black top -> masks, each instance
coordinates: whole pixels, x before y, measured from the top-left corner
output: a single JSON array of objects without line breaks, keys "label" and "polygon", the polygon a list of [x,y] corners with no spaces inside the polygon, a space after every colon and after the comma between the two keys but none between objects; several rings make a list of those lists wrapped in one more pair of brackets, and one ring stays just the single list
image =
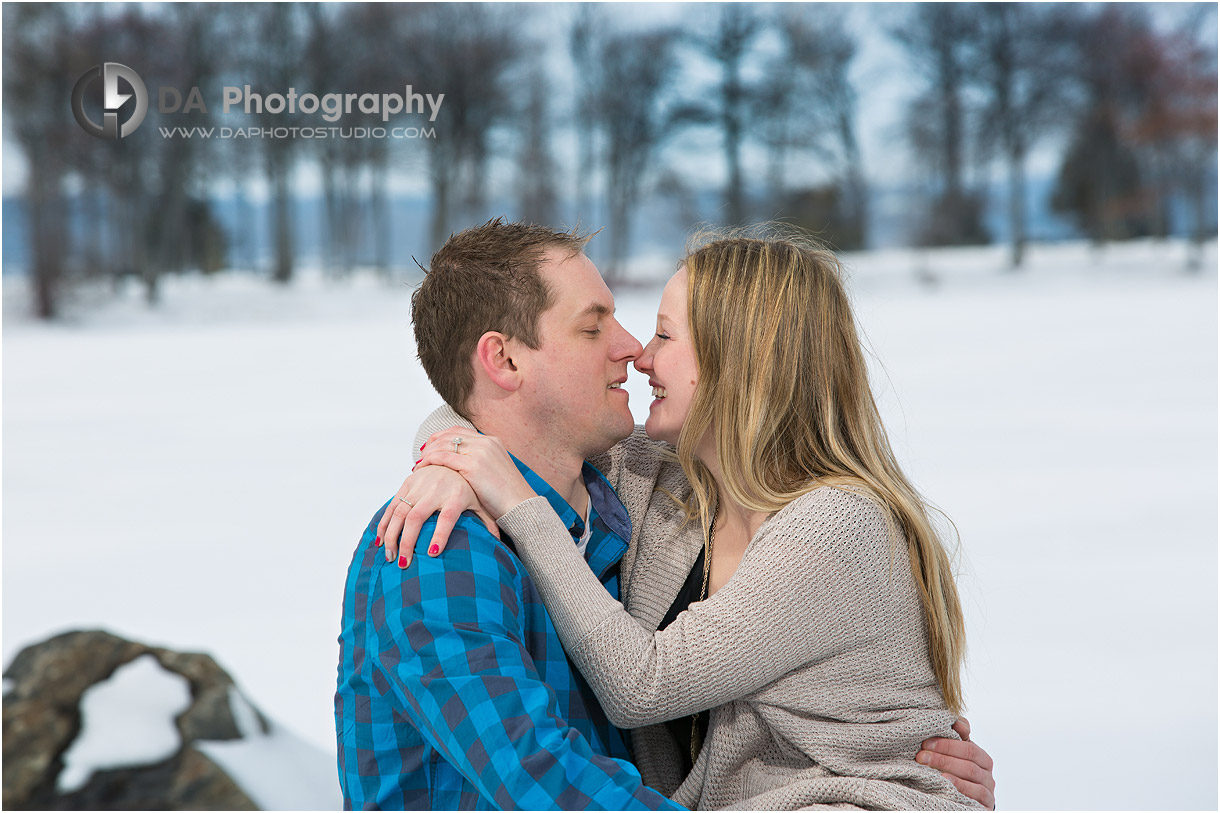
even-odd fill
[{"label": "black top", "polygon": [[[700,746],[706,734],[709,715],[708,711],[701,711],[696,714],[668,721],[664,723],[678,744],[683,763],[683,777],[693,768],[692,750],[697,757],[698,748],[692,749],[692,736],[697,735]],[[679,614],[688,608],[690,604],[699,601],[703,585],[705,550],[701,550],[683,586],[658,627],[658,631],[664,629],[677,618]]]}]

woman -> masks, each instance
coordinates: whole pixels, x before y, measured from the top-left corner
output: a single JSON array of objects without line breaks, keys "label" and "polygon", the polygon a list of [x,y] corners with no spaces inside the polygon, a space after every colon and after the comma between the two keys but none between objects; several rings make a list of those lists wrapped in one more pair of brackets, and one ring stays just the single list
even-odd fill
[{"label": "woman", "polygon": [[911,760],[925,738],[947,735],[962,706],[960,672],[964,649],[964,625],[949,561],[922,500],[896,464],[869,388],[866,367],[835,255],[798,239],[714,238],[689,252],[663,292],[655,336],[635,364],[655,388],[646,433],[676,450],[632,436],[599,461],[627,505],[646,504],[623,567],[624,608],[599,585],[546,501],[536,497],[496,441],[460,427],[431,435],[420,464],[446,466],[464,474],[483,506],[512,538],[551,612],[566,650],[590,683],[612,722],[625,729],[652,725],[633,740],[645,780],[687,807],[777,809],[843,804],[874,808],[978,808],[939,773]]}]

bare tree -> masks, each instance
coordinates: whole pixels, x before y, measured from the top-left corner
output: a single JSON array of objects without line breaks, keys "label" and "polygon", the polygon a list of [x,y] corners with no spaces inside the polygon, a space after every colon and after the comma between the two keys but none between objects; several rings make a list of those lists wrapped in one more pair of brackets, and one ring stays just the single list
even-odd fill
[{"label": "bare tree", "polygon": [[676,35],[666,30],[655,30],[644,33],[626,32],[606,36],[601,49],[601,70],[595,98],[599,124],[605,149],[606,190],[608,209],[608,261],[602,270],[609,284],[620,278],[631,242],[630,216],[640,201],[642,186],[661,146],[675,128],[674,113],[667,106],[666,95],[676,67]]},{"label": "bare tree", "polygon": [[[436,76],[430,61],[443,51],[450,33],[439,33],[436,14],[446,14],[432,5],[364,3],[347,7],[340,23],[345,36],[355,36],[362,45],[358,53],[343,56],[343,73],[353,85],[366,91],[385,94],[403,94],[406,85],[411,85],[413,93],[445,94],[449,98],[447,90]],[[384,275],[389,276],[392,237],[398,232],[391,223],[388,187],[392,161],[408,162],[424,156],[424,144],[418,139],[364,139],[345,146],[349,191],[358,186],[354,173],[362,170],[367,192],[367,222],[371,229],[372,262]],[[408,109],[393,115],[384,123],[371,117],[366,123],[371,127],[384,124],[391,127],[408,122],[420,129],[431,129],[425,104],[423,113],[408,103]],[[446,138],[439,117],[436,124],[437,138]],[[439,35],[439,41],[421,42],[423,37]],[[450,101],[442,102],[441,117]]]},{"label": "bare tree", "polygon": [[693,120],[708,118],[715,120],[721,133],[723,151],[728,175],[724,195],[727,221],[733,225],[744,223],[747,216],[742,159],[742,147],[747,138],[753,90],[745,83],[742,75],[743,65],[756,37],[763,30],[763,22],[752,6],[742,3],[725,3],[720,5],[715,29],[707,36],[694,36],[690,40],[699,52],[716,64],[720,73],[714,99],[701,115],[687,111],[687,117]]},{"label": "bare tree", "polygon": [[1142,181],[1135,152],[1122,137],[1120,121],[1112,109],[1104,106],[1090,109],[1076,121],[1071,141],[1062,159],[1051,201],[1053,210],[1070,215],[1095,244],[1101,245],[1110,240],[1125,239],[1145,234],[1149,232],[1146,202],[1142,198]]},{"label": "bare tree", "polygon": [[[323,196],[319,237],[319,255],[324,273],[333,276],[350,271],[352,263],[351,249],[353,240],[350,201],[341,191],[340,177],[346,152],[350,150],[352,139],[326,138],[314,140],[311,144],[321,175]],[[305,69],[313,88],[342,88],[347,86],[343,68],[360,59],[368,51],[362,48],[342,59],[332,43],[342,34],[362,38],[363,33],[351,30],[367,8],[366,4],[350,3],[336,9],[320,4],[306,5],[307,29],[305,55]]]},{"label": "bare tree", "polygon": [[69,56],[74,36],[67,7],[50,4],[10,4],[3,7],[4,35],[3,64],[5,123],[22,148],[28,167],[25,195],[36,315],[46,320],[58,316],[69,241],[63,183],[69,169],[64,159],[69,140],[75,136],[90,137],[79,131],[66,104],[48,105],[47,99],[69,99],[76,76]]},{"label": "bare tree", "polygon": [[[1082,96],[1072,122],[1072,139],[1061,163],[1051,207],[1072,216],[1095,243],[1166,232],[1167,217],[1164,210],[1168,171],[1165,146],[1173,141],[1175,114],[1168,114],[1171,98],[1182,99],[1178,86],[1184,78],[1168,67],[1177,61],[1166,50],[1182,47],[1182,42],[1169,43],[1155,31],[1145,10],[1138,6],[1110,5],[1080,10],[1073,35],[1080,49],[1073,78]],[[1182,109],[1204,111],[1214,103],[1214,98],[1186,102]]]},{"label": "bare tree", "polygon": [[[173,139],[157,137],[155,104],[150,103],[147,124],[118,140],[97,140],[75,125],[67,105],[46,105],[46,98],[70,98],[74,81],[104,60],[139,66],[146,87],[205,83],[209,35],[190,9],[158,11],[139,6],[117,9],[33,5],[12,10],[13,30],[23,34],[6,52],[12,81],[10,98],[21,105],[30,86],[44,93],[41,112],[34,105],[15,116],[15,131],[31,162],[31,218],[40,314],[54,316],[64,269],[75,263],[79,277],[132,273],[143,283],[149,304],[157,302],[159,279],[165,270],[180,267],[199,241],[190,224],[208,224],[210,217],[200,195],[190,200],[195,148]],[[87,206],[70,206],[59,188],[69,173],[79,180]],[[84,219],[93,244],[73,254],[70,226]],[[87,111],[100,101],[100,85],[83,100]],[[28,83],[20,78],[27,72],[35,78]]]},{"label": "bare tree", "polygon": [[974,37],[974,8],[971,4],[932,3],[916,5],[902,25],[891,30],[892,36],[904,46],[918,73],[927,80],[927,86],[908,107],[907,128],[914,151],[932,178],[932,204],[927,210],[927,221],[920,228],[920,241],[927,244],[955,244],[987,241],[980,219],[981,205],[977,196],[967,192],[964,179],[968,129],[968,114],[965,97],[970,68],[969,47]]},{"label": "bare tree", "polygon": [[1206,31],[1215,31],[1215,5],[1192,6],[1187,16],[1172,29],[1162,34],[1150,30],[1138,41],[1132,74],[1144,87],[1145,104],[1134,114],[1128,131],[1156,182],[1152,191],[1155,201],[1155,232],[1167,236],[1171,229],[1168,201],[1172,194],[1179,193],[1189,206],[1192,221],[1187,228],[1193,247],[1188,266],[1194,269],[1201,268],[1201,245],[1206,234],[1215,232],[1215,221],[1208,223],[1205,194],[1216,178],[1217,113],[1217,61],[1214,41],[1204,39]]},{"label": "bare tree", "polygon": [[[264,162],[260,150],[247,139],[226,138],[207,141],[204,170],[217,179],[226,179],[233,187],[234,217],[228,234],[230,261],[249,270],[256,268],[260,261],[258,236],[261,230],[256,208],[251,198],[251,193],[264,169]],[[226,45],[226,56],[233,54],[221,62],[212,82],[239,87],[250,80],[250,52],[255,46],[256,32],[251,29],[253,9],[247,3],[225,3],[206,7],[216,28],[215,36]],[[219,123],[219,118],[213,110],[214,119]]]},{"label": "bare tree", "polygon": [[[151,261],[145,264],[143,275],[147,300],[152,304],[159,300],[159,277],[167,271],[180,270],[186,262],[205,253],[203,247],[192,244],[208,237],[190,225],[207,210],[206,173],[201,171],[207,147],[206,142],[190,138],[162,139],[158,152],[157,188],[152,192],[149,235]],[[222,42],[218,25],[224,15],[196,4],[185,3],[172,5],[157,26],[159,48],[175,55],[172,62],[161,66],[161,81],[185,94],[197,87],[205,98],[217,98],[219,88],[216,80],[220,62]],[[211,114],[204,109],[176,113],[176,122],[182,127],[203,127],[211,122]]]},{"label": "bare tree", "polygon": [[[283,94],[302,77],[301,54],[306,44],[306,21],[302,7],[293,3],[264,4],[250,7],[250,31],[244,63],[249,73],[251,91],[265,98],[273,94]],[[285,285],[292,280],[296,260],[294,172],[298,155],[296,138],[261,138],[266,176],[271,188],[271,230],[274,253],[272,280]],[[251,105],[251,115],[261,128],[290,127],[300,124],[300,114],[286,110],[274,113],[265,105]]]},{"label": "bare tree", "polygon": [[1203,244],[1206,236],[1216,236],[1217,220],[1208,217],[1208,188],[1215,188],[1217,179],[1217,94],[1218,86],[1216,45],[1199,39],[1202,32],[1216,30],[1216,6],[1200,5],[1195,11],[1195,19],[1188,19],[1172,38],[1176,41],[1187,40],[1181,48],[1171,48],[1170,53],[1181,55],[1177,74],[1182,80],[1174,84],[1183,91],[1175,106],[1178,111],[1176,133],[1177,178],[1193,211],[1193,221],[1190,232],[1193,249],[1187,266],[1195,270],[1203,270]]},{"label": "bare tree", "polygon": [[522,118],[521,137],[517,170],[520,216],[527,221],[544,224],[551,224],[557,207],[556,171],[550,137],[552,126],[549,107],[550,87],[540,67],[536,66],[529,74],[526,104]]},{"label": "bare tree", "polygon": [[578,213],[590,213],[592,203],[591,180],[595,171],[597,119],[596,94],[597,75],[599,71],[599,32],[606,27],[606,22],[597,5],[590,3],[582,3],[577,5],[576,16],[569,31],[568,44],[574,70],[575,93],[574,118],[578,150],[577,165],[575,173],[575,193]]},{"label": "bare tree", "polygon": [[[111,226],[116,235],[118,265],[112,270],[119,275],[130,275],[141,282],[149,306],[159,303],[160,282],[163,271],[155,236],[162,224],[158,188],[163,168],[172,167],[175,174],[184,168],[178,159],[178,147],[157,136],[153,125],[156,121],[150,105],[149,118],[140,129],[116,142],[90,142],[93,161],[86,177],[107,187],[112,201]],[[116,14],[100,12],[90,20],[81,32],[81,39],[89,53],[102,54],[128,65],[139,64],[146,86],[177,83],[176,75],[180,70],[174,52],[157,49],[156,43],[173,40],[176,33],[168,16],[146,7],[135,6]],[[168,188],[181,186],[182,177],[166,178]]]},{"label": "bare tree", "polygon": [[412,56],[421,85],[434,94],[444,93],[444,100],[434,123],[435,137],[425,140],[432,193],[431,244],[435,249],[445,241],[459,215],[476,211],[485,199],[492,133],[509,119],[513,109],[513,87],[524,48],[521,9],[508,6],[494,7],[481,4],[439,3],[422,6],[410,29],[403,32],[401,47]]},{"label": "bare tree", "polygon": [[[856,130],[856,95],[848,75],[856,50],[856,43],[847,31],[841,14],[822,11],[812,15],[809,5],[786,5],[774,25],[781,47],[771,59],[757,93],[753,114],[754,127],[768,151],[768,186],[774,201],[785,201],[789,197],[792,159],[812,157],[830,176],[830,190],[836,199],[836,244],[856,246],[863,244],[867,193]],[[806,197],[811,190],[804,189],[799,194]]]},{"label": "bare tree", "polygon": [[1076,55],[1068,17],[1062,8],[1047,4],[989,3],[978,5],[974,41],[974,79],[984,94],[983,110],[979,120],[980,134],[985,144],[999,146],[1007,163],[1011,244],[1010,267],[1017,268],[1022,264],[1027,239],[1025,165],[1026,157],[1041,137],[1052,131],[1064,121],[1068,106],[1068,89],[1064,80]]},{"label": "bare tree", "polygon": [[72,119],[61,107],[46,105],[46,99],[69,99],[74,77],[65,55],[73,35],[66,8],[44,4],[4,6],[4,103],[7,123],[24,151],[29,171],[25,192],[30,235],[36,314],[44,320],[57,316],[68,243],[66,209],[62,186],[67,169],[62,159],[65,140],[71,136]]}]

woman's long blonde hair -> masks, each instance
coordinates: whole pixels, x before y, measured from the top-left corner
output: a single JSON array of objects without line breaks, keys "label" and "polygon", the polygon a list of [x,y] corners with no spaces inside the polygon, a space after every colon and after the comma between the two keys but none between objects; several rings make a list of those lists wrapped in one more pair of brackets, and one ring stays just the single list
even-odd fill
[{"label": "woman's long blonde hair", "polygon": [[932,665],[947,707],[957,714],[962,710],[961,671],[965,646],[964,623],[949,556],[929,518],[929,508],[896,462],[869,385],[866,364],[836,255],[805,236],[788,232],[777,237],[774,225],[763,237],[704,232],[694,237],[681,264],[687,269],[688,315],[699,380],[677,444],[678,458],[694,489],[687,511],[709,529],[718,496],[712,474],[695,456],[695,448],[708,431],[713,433],[725,490],[732,499],[747,509],[772,513],[820,485],[862,486],[885,506],[906,539],[911,568],[920,594],[929,635]]}]

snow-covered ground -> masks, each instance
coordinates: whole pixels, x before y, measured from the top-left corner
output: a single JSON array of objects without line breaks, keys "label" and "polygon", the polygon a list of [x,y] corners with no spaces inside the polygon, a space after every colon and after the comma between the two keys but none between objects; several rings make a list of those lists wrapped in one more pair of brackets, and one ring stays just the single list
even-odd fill
[{"label": "snow-covered ground", "polygon": [[[1148,242],[1095,251],[1084,245],[1034,246],[1028,271],[1005,274],[1003,248],[847,255],[860,324],[879,360],[875,386],[897,451],[918,484],[955,522],[962,539],[961,580],[969,626],[968,712],[978,740],[994,757],[1002,809],[1215,808],[1217,804],[1217,284],[1215,244],[1209,245],[1202,274],[1183,272],[1184,246]],[[414,426],[439,402],[413,356],[408,286],[363,276],[340,285],[309,275],[286,291],[247,276],[167,280],[162,308],[149,313],[136,290],[51,327],[26,319],[22,281],[5,280],[3,346],[3,656],[6,665],[21,647],[64,629],[101,627],[144,643],[212,653],[254,703],[305,740],[290,743],[296,754],[333,755],[332,708],[342,584],[352,548],[370,516],[407,473]],[[632,289],[618,296],[622,321],[642,339],[650,334],[660,288]],[[641,420],[650,402],[645,378],[633,372],[627,388]],[[656,259],[657,276],[673,267],[672,257]],[[309,806],[280,795],[280,807]]]}]

